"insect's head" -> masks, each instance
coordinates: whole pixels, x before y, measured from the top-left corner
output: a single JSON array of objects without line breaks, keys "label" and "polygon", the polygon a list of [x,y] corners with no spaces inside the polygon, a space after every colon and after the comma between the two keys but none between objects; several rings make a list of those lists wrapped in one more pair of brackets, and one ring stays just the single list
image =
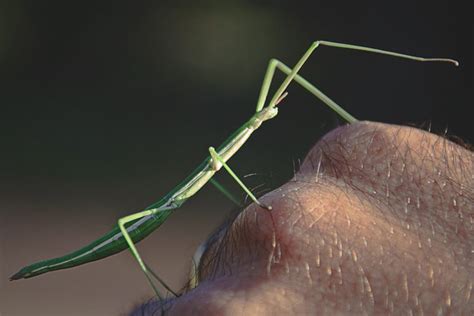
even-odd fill
[{"label": "insect's head", "polygon": [[264,121],[274,118],[278,113],[278,108],[274,107],[267,106],[258,112],[251,118],[249,122],[253,129],[257,129]]},{"label": "insect's head", "polygon": [[274,107],[267,106],[266,108],[262,109],[263,110],[258,113],[262,113],[260,117],[262,121],[265,121],[274,118],[278,113],[278,109],[275,105]]}]

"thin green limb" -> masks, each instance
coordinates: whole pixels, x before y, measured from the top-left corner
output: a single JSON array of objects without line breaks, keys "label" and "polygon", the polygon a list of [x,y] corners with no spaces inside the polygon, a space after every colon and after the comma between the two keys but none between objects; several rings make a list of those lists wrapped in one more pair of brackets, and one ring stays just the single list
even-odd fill
[{"label": "thin green limb", "polygon": [[176,297],[180,296],[179,295],[167,285],[168,284],[145,263],[146,268],[153,277],[168,291],[173,295]]},{"label": "thin green limb", "polygon": [[212,159],[214,160],[214,164],[217,165],[216,162],[219,162],[226,170],[231,176],[241,187],[256,204],[263,208],[271,210],[271,206],[266,206],[259,202],[258,200],[239,178],[231,169],[222,158],[215,150],[213,147],[209,147],[209,151]]},{"label": "thin green limb", "polygon": [[[357,122],[357,119],[345,110],[339,105],[320,90],[310,83],[304,78],[300,75],[297,74],[293,79],[298,83],[304,88],[319,99],[325,104],[333,110],[345,120],[349,123]],[[271,59],[268,67],[269,71],[273,72],[276,67],[287,75],[291,73],[291,69],[286,65],[280,61],[276,59]]]},{"label": "thin green limb", "polygon": [[402,58],[408,59],[416,61],[427,62],[448,62],[454,64],[455,66],[459,66],[459,62],[453,59],[447,58],[427,58],[411,55],[404,54],[391,51],[384,50],[356,45],[327,41],[319,41],[320,45],[339,48],[362,51],[392,56]]},{"label": "thin green limb", "polygon": [[273,76],[277,67],[288,75],[287,76],[272,98],[268,106],[272,107],[276,105],[280,97],[293,79],[339,114],[343,118],[350,123],[358,120],[348,113],[328,97],[298,74],[297,73],[315,49],[320,45],[346,49],[362,51],[386,55],[418,61],[425,62],[449,62],[457,66],[460,64],[455,60],[447,58],[426,58],[377,49],[363,46],[325,41],[315,41],[310,47],[303,56],[297,63],[293,69],[291,69],[276,59],[271,59],[267,69],[259,95],[256,110],[258,112],[262,110],[266,101]]},{"label": "thin green limb", "polygon": [[213,178],[211,178],[210,181],[214,186],[230,200],[239,207],[240,207],[244,206],[234,197],[232,193],[231,193],[221,184],[216,180]]},{"label": "thin green limb", "polygon": [[[319,42],[314,42],[304,54],[293,68],[291,72],[284,80],[280,86],[275,93],[268,105],[268,107],[274,107],[281,96],[287,88],[288,86],[297,74],[298,72],[310,56],[315,49],[319,46]],[[260,110],[262,109],[258,109],[256,110]]]},{"label": "thin green limb", "polygon": [[149,271],[146,265],[142,259],[139,253],[134,244],[132,239],[129,234],[125,225],[129,223],[150,215],[156,214],[157,209],[150,209],[123,217],[118,220],[118,225],[128,245],[130,250],[135,258],[139,264],[147,279],[149,283],[153,289],[159,299],[162,300],[163,296],[155,285],[152,279],[152,275]]},{"label": "thin green limb", "polygon": [[272,63],[270,60],[270,63],[265,73],[262,85],[260,89],[260,91],[258,99],[256,108],[256,112],[258,112],[262,110],[265,105],[265,104],[269,91],[275,72],[275,66],[272,67]]}]

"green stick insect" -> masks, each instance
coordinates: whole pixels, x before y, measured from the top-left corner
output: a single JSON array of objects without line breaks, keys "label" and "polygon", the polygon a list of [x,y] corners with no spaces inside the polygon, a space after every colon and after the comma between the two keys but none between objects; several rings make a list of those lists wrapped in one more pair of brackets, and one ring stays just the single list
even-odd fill
[{"label": "green stick insect", "polygon": [[[11,280],[33,277],[47,272],[74,267],[93,261],[105,258],[129,248],[159,299],[163,297],[153,282],[153,278],[159,281],[167,290],[176,295],[144,262],[134,244],[143,239],[165,222],[169,215],[195,194],[209,181],[218,187],[224,194],[229,195],[212,177],[223,167],[242,188],[255,203],[265,209],[271,210],[271,206],[262,204],[243,183],[226,163],[241,147],[249,138],[254,131],[260,127],[262,123],[275,117],[278,112],[277,104],[286,96],[285,91],[290,83],[294,80],[332,109],[349,123],[358,121],[322,92],[297,73],[318,46],[327,46],[393,56],[418,61],[431,61],[450,62],[458,67],[458,62],[454,60],[445,58],[424,58],[361,46],[325,41],[315,41],[292,69],[276,59],[271,59],[264,77],[256,108],[256,113],[216,149],[209,147],[209,156],[183,181],[161,199],[140,212],[120,218],[116,227],[110,232],[81,249],[60,257],[38,262],[25,267],[11,277]],[[276,69],[278,69],[287,75],[267,105],[265,106],[271,83]]]}]

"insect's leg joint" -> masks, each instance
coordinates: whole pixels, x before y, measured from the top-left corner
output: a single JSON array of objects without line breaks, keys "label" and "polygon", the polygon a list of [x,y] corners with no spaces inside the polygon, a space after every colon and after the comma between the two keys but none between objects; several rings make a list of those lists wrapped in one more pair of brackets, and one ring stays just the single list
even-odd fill
[{"label": "insect's leg joint", "polygon": [[209,147],[209,151],[211,156],[210,164],[211,168],[215,171],[219,171],[222,167],[222,164],[217,157],[217,154],[214,148],[213,146]]}]

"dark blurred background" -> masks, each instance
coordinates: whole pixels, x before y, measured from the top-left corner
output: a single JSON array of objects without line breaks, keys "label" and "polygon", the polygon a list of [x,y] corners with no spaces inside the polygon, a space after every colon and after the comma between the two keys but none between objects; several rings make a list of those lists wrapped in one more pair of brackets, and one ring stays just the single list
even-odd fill
[{"label": "dark blurred background", "polygon": [[[314,40],[323,39],[364,45],[430,57],[451,57],[459,60],[461,65],[419,63],[382,56],[325,48],[318,49],[301,73],[359,119],[401,124],[432,125],[432,130],[459,136],[470,142],[474,140],[471,115],[466,114],[473,106],[473,25],[471,12],[459,2],[381,1],[371,3],[340,1],[88,1],[0,1],[0,311],[0,315],[118,315],[153,295],[141,272],[128,252],[88,265],[15,282],[7,282],[8,277],[27,264],[74,250],[109,230],[119,217],[141,209],[158,199],[191,172],[207,153],[208,145],[216,146],[252,115],[268,60],[275,56],[292,66]],[[239,175],[258,174],[244,179],[259,191],[273,189],[291,177],[298,162],[320,137],[339,123],[336,117],[320,102],[293,83],[277,117],[264,125],[230,163]],[[207,187],[138,247],[147,261],[177,290],[185,283],[193,251],[233,209],[233,205],[212,187]],[[244,196],[234,183],[223,172],[218,177],[239,197]]]}]

